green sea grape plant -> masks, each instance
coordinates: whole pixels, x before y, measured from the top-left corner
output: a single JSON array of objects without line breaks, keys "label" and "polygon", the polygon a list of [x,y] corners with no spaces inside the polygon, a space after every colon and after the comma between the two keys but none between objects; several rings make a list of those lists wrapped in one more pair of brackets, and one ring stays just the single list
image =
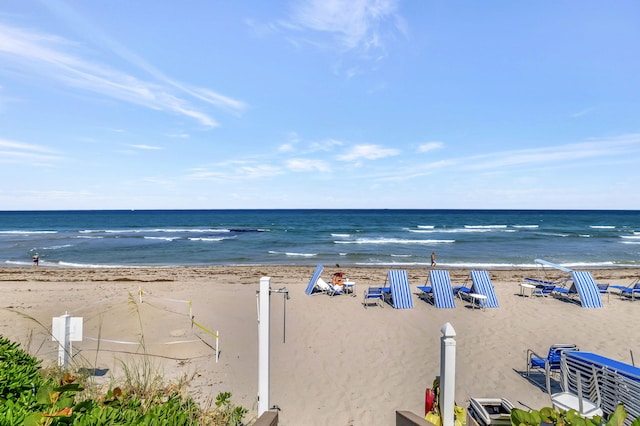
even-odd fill
[{"label": "green sea grape plant", "polygon": [[[579,426],[623,426],[627,415],[626,411],[623,404],[619,404],[613,413],[607,417],[595,416],[592,418],[586,418],[582,416],[575,410],[569,410],[555,409],[551,407],[545,407],[539,410],[526,411],[521,409],[514,408],[511,412],[510,417],[512,426],[540,426],[544,425]],[[640,426],[640,417],[631,422],[631,426]]]}]

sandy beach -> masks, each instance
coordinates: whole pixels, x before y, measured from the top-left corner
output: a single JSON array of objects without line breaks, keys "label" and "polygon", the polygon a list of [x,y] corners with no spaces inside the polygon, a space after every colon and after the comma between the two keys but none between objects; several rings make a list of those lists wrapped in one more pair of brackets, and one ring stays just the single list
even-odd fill
[{"label": "sandy beach", "polygon": [[[219,391],[231,391],[233,401],[250,409],[249,419],[257,412],[258,362],[257,293],[261,277],[271,277],[271,289],[287,288],[291,299],[286,302],[282,294],[271,295],[271,403],[280,406],[280,425],[394,425],[395,410],[407,410],[423,415],[424,393],[439,373],[440,329],[449,321],[457,333],[456,401],[466,407],[469,397],[505,397],[520,408],[549,406],[548,395],[522,376],[527,348],[545,354],[552,343],[574,343],[584,350],[631,363],[631,351],[640,355],[640,329],[626,326],[636,319],[640,305],[612,294],[603,309],[584,309],[578,304],[551,298],[532,298],[519,295],[522,277],[540,277],[540,270],[509,270],[489,271],[501,306],[497,309],[473,310],[468,302],[456,300],[456,309],[438,309],[413,295],[414,309],[396,310],[389,306],[363,308],[362,293],[369,286],[384,285],[387,268],[326,267],[322,277],[326,280],[338,270],[357,283],[355,296],[304,295],[313,267],[237,266],[229,267],[132,268],[122,269],[0,268],[0,285],[3,295],[0,316],[0,334],[23,344],[28,351],[48,364],[56,362],[57,348],[50,335],[51,318],[68,312],[72,317],[83,317],[83,341],[74,343],[74,365],[105,373],[96,379],[105,383],[121,374],[121,363],[141,358],[144,351],[167,379],[188,378],[190,390],[201,403],[215,397]],[[625,286],[640,275],[639,269],[590,270],[596,281]],[[427,269],[407,269],[413,292],[427,280]],[[468,284],[469,270],[450,270],[453,285]],[[215,331],[219,331],[219,363],[215,359]],[[550,272],[549,278],[562,276],[562,271]]]}]

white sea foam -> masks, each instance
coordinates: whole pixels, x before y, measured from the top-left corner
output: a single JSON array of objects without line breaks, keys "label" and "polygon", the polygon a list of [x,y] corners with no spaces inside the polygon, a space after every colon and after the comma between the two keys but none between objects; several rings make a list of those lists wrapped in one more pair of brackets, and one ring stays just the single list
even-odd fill
[{"label": "white sea foam", "polygon": [[469,229],[502,229],[507,228],[507,225],[464,225],[464,228]]},{"label": "white sea foam", "polygon": [[57,231],[43,231],[23,230],[7,230],[5,231],[0,231],[0,234],[13,234],[22,235],[41,234],[56,234],[59,232]]},{"label": "white sea foam", "polygon": [[173,241],[177,239],[179,239],[179,237],[160,237],[144,236],[144,239],[155,240]]},{"label": "white sea foam", "polygon": [[280,252],[271,250],[267,252],[270,254],[281,255],[283,255],[291,257],[314,257],[318,255],[315,253],[306,253],[286,252]]},{"label": "white sea foam", "polygon": [[54,250],[64,248],[71,247],[74,245],[70,244],[62,244],[64,245],[59,245],[46,247],[42,247],[42,250]]},{"label": "white sea foam", "polygon": [[135,234],[142,233],[227,233],[231,232],[231,229],[223,228],[141,228],[139,229],[116,229],[94,230],[83,230],[78,232],[83,233],[103,233],[114,234],[131,233]]},{"label": "white sea foam", "polygon": [[331,235],[332,237],[341,238],[347,238],[351,236],[350,234],[344,234],[332,233]]},{"label": "white sea foam", "polygon": [[497,228],[453,228],[451,229],[408,229],[409,232],[418,233],[479,233],[494,232]]},{"label": "white sea foam", "polygon": [[539,228],[539,225],[513,225],[514,228]]},{"label": "white sea foam", "polygon": [[627,239],[640,239],[640,234],[634,233],[634,235],[626,235],[620,236],[620,238]]},{"label": "white sea foam", "polygon": [[189,237],[188,240],[193,241],[217,242],[219,241],[237,238],[234,236],[230,236],[232,237]]},{"label": "white sea foam", "polygon": [[557,233],[545,232],[538,232],[535,234],[543,236],[552,236],[563,237],[567,237],[570,235],[568,234]]},{"label": "white sea foam", "polygon": [[591,225],[590,228],[597,229],[615,229],[616,227],[617,226],[605,225]]},{"label": "white sea foam", "polygon": [[146,266],[134,265],[136,266],[130,265],[117,265],[95,264],[87,264],[68,262],[61,261],[57,264],[60,266],[79,268],[103,268],[107,269],[120,268],[142,268]]},{"label": "white sea foam", "polygon": [[388,238],[360,238],[355,240],[349,241],[334,241],[334,243],[339,244],[429,244],[452,243],[456,240],[412,240],[408,239]]},{"label": "white sea foam", "polygon": [[433,229],[436,227],[433,225],[417,225],[417,228],[422,229]]}]

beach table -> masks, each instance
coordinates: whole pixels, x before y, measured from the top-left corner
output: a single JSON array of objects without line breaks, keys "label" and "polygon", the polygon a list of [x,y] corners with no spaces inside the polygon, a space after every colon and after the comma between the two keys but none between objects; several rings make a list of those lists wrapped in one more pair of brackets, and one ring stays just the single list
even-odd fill
[{"label": "beach table", "polygon": [[343,283],[345,291],[345,293],[348,293],[352,295],[352,297],[356,297],[356,282],[352,281],[351,281],[347,279]]},{"label": "beach table", "polygon": [[482,294],[474,293],[470,293],[467,295],[471,298],[472,302],[472,307],[473,309],[477,308],[481,308],[484,311],[486,308],[486,304],[487,296]]}]

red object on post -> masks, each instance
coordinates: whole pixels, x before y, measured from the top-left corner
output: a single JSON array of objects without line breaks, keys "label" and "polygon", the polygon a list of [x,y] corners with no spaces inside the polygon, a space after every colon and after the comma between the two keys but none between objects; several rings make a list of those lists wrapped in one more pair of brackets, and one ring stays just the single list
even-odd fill
[{"label": "red object on post", "polygon": [[427,388],[425,392],[425,416],[431,411],[432,411],[434,403],[435,397],[435,393],[431,388]]}]

